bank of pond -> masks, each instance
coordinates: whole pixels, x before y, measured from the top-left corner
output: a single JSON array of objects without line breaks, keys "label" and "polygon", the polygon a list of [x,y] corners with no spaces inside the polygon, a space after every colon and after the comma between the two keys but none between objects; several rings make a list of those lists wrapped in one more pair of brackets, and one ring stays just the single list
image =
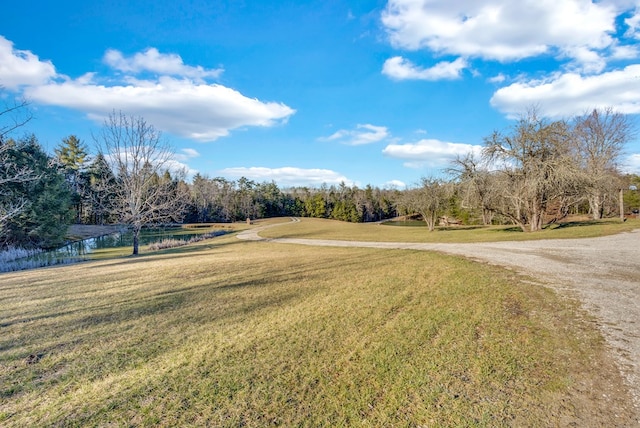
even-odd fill
[{"label": "bank of pond", "polygon": [[[0,272],[9,272],[63,264],[74,263],[93,259],[99,252],[104,251],[131,248],[133,244],[133,234],[131,230],[124,228],[117,232],[101,236],[93,237],[68,243],[60,248],[50,250],[10,248],[0,253]],[[143,229],[139,236],[139,242],[141,246],[151,246],[156,249],[174,247],[197,241],[214,237],[225,233],[225,231],[208,226],[199,228],[169,227]]]}]

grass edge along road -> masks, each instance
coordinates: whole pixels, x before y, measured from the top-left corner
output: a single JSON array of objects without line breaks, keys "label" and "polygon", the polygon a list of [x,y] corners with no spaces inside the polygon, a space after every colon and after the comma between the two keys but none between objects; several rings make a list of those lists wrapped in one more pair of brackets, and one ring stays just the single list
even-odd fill
[{"label": "grass edge along road", "polygon": [[[424,222],[414,221],[400,221],[377,223],[350,223],[333,220],[310,218],[304,218],[288,227],[269,228],[260,232],[262,238],[291,238],[362,241],[431,243],[470,243],[551,239],[566,239],[589,238],[615,234],[640,229],[640,219],[635,218],[622,222],[616,219],[567,221],[562,223],[554,224],[541,231],[535,232],[523,232],[513,226],[463,226],[437,227],[434,232],[429,232]],[[290,218],[280,220],[280,222],[289,222]]]},{"label": "grass edge along road", "polygon": [[232,235],[142,256],[0,275],[0,426],[70,425],[75,426],[134,425],[145,426],[297,426],[447,426],[632,425],[633,416],[625,406],[626,393],[615,365],[607,359],[603,340],[577,305],[509,271],[449,256],[415,251],[305,247],[239,241]]}]

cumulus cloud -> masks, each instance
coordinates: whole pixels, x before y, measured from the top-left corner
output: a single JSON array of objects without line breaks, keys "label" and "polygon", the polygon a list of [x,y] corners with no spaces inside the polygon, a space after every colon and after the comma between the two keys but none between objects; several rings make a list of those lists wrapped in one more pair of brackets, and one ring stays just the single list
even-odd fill
[{"label": "cumulus cloud", "polygon": [[492,106],[512,117],[519,115],[532,105],[539,105],[541,113],[549,117],[560,118],[583,113],[594,108],[611,107],[623,114],[640,114],[640,64],[634,64],[620,70],[616,70],[592,76],[583,76],[577,73],[556,74],[547,79],[518,82],[502,88],[496,91],[490,101]]},{"label": "cumulus cloud", "polygon": [[108,50],[105,54],[103,59],[105,63],[114,69],[126,73],[132,73],[136,74],[146,71],[156,73],[160,75],[179,76],[200,80],[207,78],[218,78],[224,69],[206,69],[201,66],[189,66],[184,64],[182,58],[176,54],[165,54],[161,53],[155,48],[148,48],[146,51],[137,53],[129,57],[125,57],[120,51],[113,49]]},{"label": "cumulus cloud", "polygon": [[292,167],[273,168],[259,167],[236,167],[234,168],[228,168],[218,171],[221,175],[234,178],[245,177],[249,179],[261,182],[266,181],[274,181],[280,185],[285,186],[300,186],[304,185],[312,187],[317,187],[323,184],[339,184],[342,182],[350,186],[356,184],[340,173],[326,169],[307,169]]},{"label": "cumulus cloud", "polygon": [[[64,107],[84,112],[89,118],[101,123],[115,110],[131,115],[141,116],[159,129],[180,136],[200,141],[212,141],[229,134],[231,130],[252,126],[269,127],[284,123],[296,111],[283,103],[263,101],[248,97],[236,90],[214,83],[208,83],[203,79],[218,77],[222,70],[185,65],[179,55],[161,53],[153,47],[127,58],[120,51],[108,50],[104,57],[104,62],[122,74],[115,77],[104,78],[93,72],[88,72],[75,79],[57,73],[51,61],[42,61],[34,54],[28,51],[14,50],[13,43],[0,35],[0,85],[10,89],[21,89],[28,99],[44,104]],[[149,78],[148,73],[156,74]]]},{"label": "cumulus cloud", "polygon": [[390,136],[387,127],[368,124],[358,124],[355,130],[340,130],[329,136],[319,138],[320,141],[337,141],[343,144],[352,145],[362,145],[374,143],[381,141]]},{"label": "cumulus cloud", "polygon": [[166,165],[166,169],[170,171],[174,176],[180,176],[184,172],[187,180],[190,180],[194,175],[198,173],[198,170],[192,168],[185,163],[180,161],[179,162],[178,158],[167,161]]},{"label": "cumulus cloud", "polygon": [[14,49],[13,43],[0,35],[0,86],[13,90],[25,85],[36,85],[44,83],[56,76],[56,69],[50,61],[41,61],[38,56],[29,51]]},{"label": "cumulus cloud", "polygon": [[248,126],[272,126],[286,121],[295,111],[282,103],[264,102],[243,95],[237,91],[218,84],[198,84],[188,80],[164,76],[154,80],[137,81],[127,85],[108,86],[79,79],[62,82],[51,82],[47,84],[28,88],[25,92],[28,97],[41,103],[67,107],[83,111],[92,119],[101,122],[116,108],[127,114],[140,115],[158,128],[173,134],[201,141],[212,141],[229,134],[230,130]]},{"label": "cumulus cloud", "polygon": [[415,65],[410,60],[397,56],[386,60],[383,66],[382,73],[394,79],[403,80],[411,79],[416,80],[426,80],[430,81],[459,79],[461,77],[461,73],[467,66],[467,61],[463,58],[458,58],[452,62],[444,61],[438,63],[430,68],[421,68]]},{"label": "cumulus cloud", "polygon": [[[465,57],[473,57],[504,62],[547,54],[564,56],[591,70],[596,70],[602,63],[602,55],[606,56],[605,50],[615,45],[616,41],[612,36],[615,31],[615,22],[618,11],[612,3],[577,0],[524,0],[516,2],[509,0],[488,0],[480,2],[475,0],[443,1],[421,0],[390,0],[382,15],[382,22],[394,47],[411,50],[426,49],[435,53]],[[629,25],[636,29],[637,19],[631,17]]]},{"label": "cumulus cloud", "polygon": [[404,165],[411,168],[432,167],[446,167],[451,160],[455,159],[458,155],[463,156],[471,152],[479,154],[482,146],[466,144],[446,142],[434,139],[423,139],[415,143],[399,144],[393,144],[389,145],[383,150],[383,154],[387,156],[405,161]]},{"label": "cumulus cloud", "polygon": [[632,37],[640,40],[640,5],[634,11],[633,15],[625,20],[625,23],[629,28],[626,34],[627,37]]}]

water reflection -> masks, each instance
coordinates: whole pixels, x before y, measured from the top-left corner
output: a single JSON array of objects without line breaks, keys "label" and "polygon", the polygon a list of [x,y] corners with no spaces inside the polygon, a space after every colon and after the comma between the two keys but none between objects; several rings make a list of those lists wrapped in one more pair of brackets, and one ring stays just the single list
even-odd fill
[{"label": "water reflection", "polygon": [[[0,266],[0,272],[5,272],[28,269],[39,267],[71,263],[88,260],[90,255],[98,250],[114,248],[129,247],[133,246],[133,234],[129,231],[121,232],[70,243],[58,249],[41,252],[30,256],[17,259]],[[151,229],[142,231],[138,239],[141,246],[169,239],[187,241],[196,236],[203,234],[205,232],[193,233],[184,233],[183,229],[178,228],[166,229]]]}]

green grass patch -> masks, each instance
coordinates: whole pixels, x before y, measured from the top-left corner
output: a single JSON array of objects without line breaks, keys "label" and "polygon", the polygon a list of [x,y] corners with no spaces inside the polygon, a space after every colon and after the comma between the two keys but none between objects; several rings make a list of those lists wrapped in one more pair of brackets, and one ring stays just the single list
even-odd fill
[{"label": "green grass patch", "polygon": [[261,232],[261,236],[271,238],[300,238],[392,242],[410,242],[457,243],[511,241],[518,241],[542,239],[562,239],[595,237],[631,231],[640,228],[640,219],[628,219],[625,223],[615,219],[608,219],[596,221],[584,221],[568,222],[547,226],[544,230],[531,233],[522,232],[519,228],[511,226],[473,226],[439,227],[430,233],[423,222],[409,221],[405,222],[377,223],[349,223],[332,220],[309,218],[302,218],[301,222],[285,227],[272,228]]},{"label": "green grass patch", "polygon": [[585,394],[580,385],[597,383],[598,379],[620,380],[616,368],[604,359],[604,342],[576,306],[543,287],[524,283],[513,273],[450,256],[412,251],[305,247],[240,241],[232,235],[142,256],[0,275],[0,425],[4,427],[41,426],[408,426],[555,426],[611,413],[598,394],[588,414],[584,414]]}]

